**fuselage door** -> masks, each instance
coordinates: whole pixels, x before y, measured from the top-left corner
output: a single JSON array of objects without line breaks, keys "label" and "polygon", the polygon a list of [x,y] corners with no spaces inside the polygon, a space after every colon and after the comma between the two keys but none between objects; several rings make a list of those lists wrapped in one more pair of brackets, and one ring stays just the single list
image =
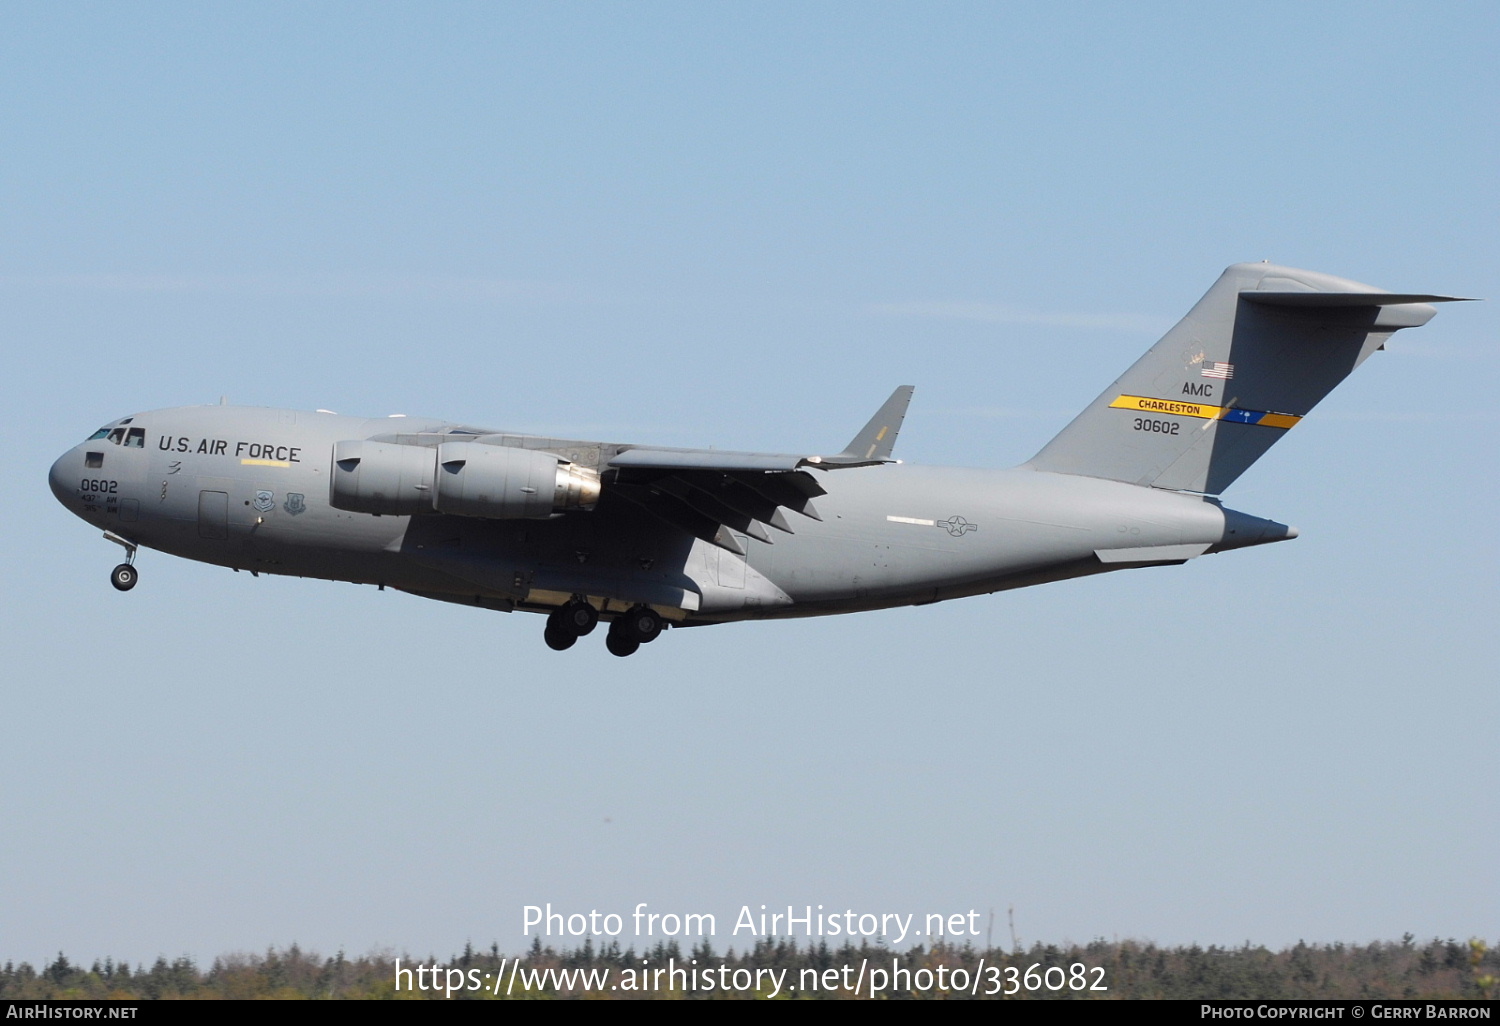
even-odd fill
[{"label": "fuselage door", "polygon": [[198,533],[201,538],[211,540],[228,540],[228,493],[221,491],[201,490],[199,494],[198,511]]}]

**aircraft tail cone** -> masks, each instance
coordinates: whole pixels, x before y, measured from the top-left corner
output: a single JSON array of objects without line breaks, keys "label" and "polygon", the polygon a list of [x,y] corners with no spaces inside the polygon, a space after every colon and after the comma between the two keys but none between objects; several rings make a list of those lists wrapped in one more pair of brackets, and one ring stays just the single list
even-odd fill
[{"label": "aircraft tail cone", "polygon": [[1298,537],[1298,529],[1275,521],[1252,516],[1223,507],[1224,529],[1220,540],[1207,550],[1211,553],[1287,540]]}]

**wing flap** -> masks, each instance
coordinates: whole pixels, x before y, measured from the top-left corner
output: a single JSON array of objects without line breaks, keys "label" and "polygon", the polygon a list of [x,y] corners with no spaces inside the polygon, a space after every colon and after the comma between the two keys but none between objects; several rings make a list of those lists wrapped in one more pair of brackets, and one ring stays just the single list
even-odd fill
[{"label": "wing flap", "polygon": [[743,549],[719,522],[701,513],[692,507],[648,485],[616,482],[607,491],[608,496],[631,502],[670,526],[680,529],[708,543],[720,546],[737,555],[744,555]]},{"label": "wing flap", "polygon": [[706,517],[770,545],[771,539],[757,520],[734,509],[706,490],[680,477],[673,476],[660,479],[652,483],[652,487],[683,502]]},{"label": "wing flap", "polygon": [[822,520],[811,499],[828,493],[808,470],[828,471],[893,463],[893,448],[913,392],[913,386],[899,386],[842,452],[829,456],[636,446],[617,449],[601,468],[606,475],[606,492],[635,504],[668,523],[738,555],[744,555],[741,538],[752,538],[764,544],[773,544],[767,527],[788,534],[795,533],[781,509],[788,509],[814,520]]}]

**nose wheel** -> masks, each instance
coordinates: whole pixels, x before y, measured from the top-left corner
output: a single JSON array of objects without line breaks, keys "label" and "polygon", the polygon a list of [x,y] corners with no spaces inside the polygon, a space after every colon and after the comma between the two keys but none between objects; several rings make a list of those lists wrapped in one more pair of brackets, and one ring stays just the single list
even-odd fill
[{"label": "nose wheel", "polygon": [[137,550],[136,544],[110,531],[105,531],[104,538],[126,549],[126,562],[115,567],[111,572],[111,584],[117,591],[126,592],[135,587],[139,576],[138,571],[132,566]]}]

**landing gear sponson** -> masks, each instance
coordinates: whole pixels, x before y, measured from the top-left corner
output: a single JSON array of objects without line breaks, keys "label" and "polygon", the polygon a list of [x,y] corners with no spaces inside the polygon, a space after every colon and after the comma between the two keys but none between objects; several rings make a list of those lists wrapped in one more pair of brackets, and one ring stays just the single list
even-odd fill
[{"label": "landing gear sponson", "polygon": [[[621,657],[633,654],[641,645],[654,640],[660,635],[665,625],[663,618],[651,608],[641,604],[614,618],[608,629],[605,642],[608,652]],[[572,601],[549,614],[543,638],[551,649],[560,651],[570,648],[580,637],[592,632],[599,620],[598,612],[585,600],[575,597]]]}]

